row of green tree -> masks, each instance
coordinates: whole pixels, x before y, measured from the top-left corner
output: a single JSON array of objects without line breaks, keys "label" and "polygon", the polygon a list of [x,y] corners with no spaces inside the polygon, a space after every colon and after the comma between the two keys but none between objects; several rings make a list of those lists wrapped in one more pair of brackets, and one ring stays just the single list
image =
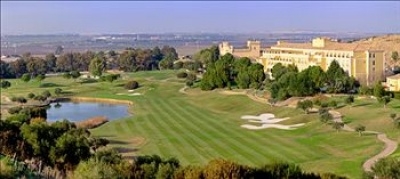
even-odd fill
[{"label": "row of green tree", "polygon": [[82,71],[89,71],[91,63],[95,63],[96,65],[100,65],[105,69],[118,69],[127,72],[149,70],[153,70],[163,68],[169,68],[169,64],[172,67],[174,61],[178,59],[178,55],[174,47],[167,46],[161,47],[163,48],[156,47],[152,49],[140,49],[128,48],[120,53],[111,50],[106,53],[102,51],[97,52],[89,51],[83,53],[75,52],[66,53],[62,54],[57,57],[53,53],[48,54],[43,58],[30,56],[30,53],[23,54],[21,58],[15,61],[8,63],[1,60],[0,67],[0,78],[19,78],[24,74],[28,73],[34,76],[41,74],[61,72]]},{"label": "row of green tree", "polygon": [[301,97],[302,96],[308,96],[316,94],[321,92],[336,93],[352,93],[356,92],[356,89],[360,86],[358,82],[355,78],[349,76],[340,66],[335,60],[330,65],[326,72],[322,70],[320,66],[311,66],[305,69],[300,72],[296,66],[292,65],[285,66],[280,63],[274,65],[271,71],[273,80],[267,83],[267,87],[271,93],[271,97],[275,99],[282,100],[295,96]]},{"label": "row of green tree", "polygon": [[227,87],[230,88],[234,86],[242,89],[255,88],[260,88],[262,85],[266,77],[261,64],[256,63],[252,63],[250,59],[246,57],[242,58],[236,58],[230,54],[226,54],[226,55],[218,57],[211,58],[211,61],[208,61],[206,67],[206,71],[203,75],[200,85],[202,90],[212,90],[216,88],[223,88]]},{"label": "row of green tree", "polygon": [[287,178],[328,179],[337,179],[346,178],[329,173],[321,174],[306,172],[296,165],[283,162],[277,162],[261,166],[262,167],[252,167],[221,159],[216,159],[209,161],[205,166],[195,166],[191,165],[187,166],[181,166],[179,160],[174,158],[164,159],[156,155],[148,155],[144,156],[138,156],[132,165],[126,164],[122,165],[117,163],[112,163],[99,160],[90,160],[79,164],[74,173],[74,177],[91,179],[104,178],[126,178],[149,179],[237,179],[244,178],[248,179],[267,178]]}]

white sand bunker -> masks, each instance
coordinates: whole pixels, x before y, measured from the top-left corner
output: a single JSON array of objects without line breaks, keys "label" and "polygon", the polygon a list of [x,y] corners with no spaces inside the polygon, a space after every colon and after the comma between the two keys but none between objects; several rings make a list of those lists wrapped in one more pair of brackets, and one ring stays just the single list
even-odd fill
[{"label": "white sand bunker", "polygon": [[241,125],[241,127],[252,130],[256,130],[270,128],[274,128],[287,130],[291,130],[296,129],[301,126],[305,124],[303,123],[290,125],[276,124],[277,123],[289,119],[288,117],[284,118],[275,118],[275,115],[273,114],[267,113],[257,116],[249,115],[245,115],[240,118],[244,119],[249,121],[248,122],[256,123],[260,123],[263,125],[259,126],[247,124]]},{"label": "white sand bunker", "polygon": [[120,95],[133,96],[139,96],[143,94],[140,93],[118,93],[115,95]]},{"label": "white sand bunker", "polygon": [[130,96],[139,96],[143,94],[140,93],[134,93],[130,94]]}]

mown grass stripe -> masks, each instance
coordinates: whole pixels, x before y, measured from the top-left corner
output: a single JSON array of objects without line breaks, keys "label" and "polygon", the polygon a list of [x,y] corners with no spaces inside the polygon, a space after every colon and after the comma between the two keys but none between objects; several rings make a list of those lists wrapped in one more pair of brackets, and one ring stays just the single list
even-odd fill
[{"label": "mown grass stripe", "polygon": [[[247,150],[251,151],[257,155],[251,158],[246,160],[252,160],[249,162],[255,164],[260,163],[264,163],[266,156],[259,153],[261,152],[251,148],[247,146],[251,146],[253,147],[258,146],[253,144],[256,144],[260,142],[256,141],[252,142],[250,141],[254,138],[251,138],[240,136],[238,138],[239,133],[243,133],[245,131],[233,131],[232,127],[230,132],[228,129],[227,131],[226,126],[222,126],[220,122],[217,118],[204,112],[201,112],[188,105],[185,105],[188,113],[194,116],[201,116],[201,118],[206,120],[202,120],[198,122],[200,122],[202,126],[212,126],[213,130],[220,134],[222,139],[223,138],[228,139],[232,139],[232,136],[228,136],[225,134],[230,134],[237,137],[235,137],[235,143],[240,143],[240,145],[245,146],[246,146]],[[282,154],[278,153],[278,151],[271,150],[272,153],[274,153],[275,158],[287,158]],[[265,149],[259,148],[261,151]],[[249,145],[249,143],[252,143],[253,145]],[[280,156],[278,157],[275,156]]]},{"label": "mown grass stripe", "polygon": [[125,135],[126,133],[125,129],[123,128],[120,121],[116,121],[114,127],[115,127],[114,130],[117,134],[121,135]]},{"label": "mown grass stripe", "polygon": [[[218,119],[212,118],[200,118],[199,120],[195,120],[196,122],[201,121],[209,121],[211,122],[210,123],[203,125],[196,125],[198,126],[207,127],[202,129],[206,130],[207,129],[208,131],[213,130],[215,133],[215,135],[219,135],[220,139],[225,139],[225,141],[224,142],[228,144],[227,147],[229,149],[234,150],[236,158],[239,158],[236,156],[242,156],[240,157],[245,159],[239,159],[241,160],[248,160],[248,158],[252,158],[257,160],[257,157],[261,157],[262,156],[258,156],[257,152],[252,149],[244,144],[243,143],[239,144],[238,141],[234,140],[224,132],[218,132],[218,129],[214,126],[216,125],[211,125],[212,123],[216,124],[215,123],[210,121],[216,121]],[[176,108],[179,108],[179,104],[178,106],[177,103],[170,103],[176,106]],[[193,115],[192,117],[188,119],[196,119]],[[224,127],[220,126],[218,126],[222,128]],[[189,107],[185,105],[186,106],[185,108]]]},{"label": "mown grass stripe", "polygon": [[[170,148],[173,149],[173,153],[177,156],[176,157],[180,156],[183,158],[182,162],[184,163],[188,163],[190,159],[189,160],[190,155],[194,154],[193,149],[186,148],[185,149],[183,144],[187,142],[176,132],[176,128],[172,126],[167,124],[164,120],[169,118],[165,114],[161,109],[156,106],[159,105],[149,101],[149,105],[151,105],[153,110],[151,114],[154,118],[153,119],[153,125],[158,127],[157,128],[158,132],[163,133],[161,134],[165,136],[165,140],[167,140],[169,145],[175,144],[175,146]],[[157,114],[157,116],[155,115],[153,114]],[[179,147],[179,145],[181,146],[183,147]]]},{"label": "mown grass stripe", "polygon": [[[137,116],[137,118],[143,118],[144,122],[139,124],[139,119],[135,120],[136,124],[139,133],[145,136],[153,136],[153,138],[148,138],[146,139],[148,143],[147,143],[145,147],[149,149],[157,151],[156,155],[157,154],[167,157],[167,154],[170,152],[168,148],[163,148],[161,149],[159,145],[156,144],[160,141],[157,140],[163,140],[163,136],[159,133],[155,131],[157,131],[155,127],[153,126],[151,121],[153,121],[154,120],[152,115],[140,115],[142,116]],[[149,111],[148,105],[142,105],[141,108],[142,110]],[[147,99],[146,102],[147,104]]]},{"label": "mown grass stripe", "polygon": [[[255,142],[259,143],[263,141],[264,142],[269,144],[269,147],[273,147],[275,149],[284,150],[286,154],[291,153],[291,157],[292,156],[297,159],[298,159],[300,155],[302,158],[307,159],[307,157],[311,157],[311,156],[315,157],[315,155],[308,147],[306,151],[307,155],[306,157],[303,152],[299,151],[300,152],[296,152],[299,147],[303,147],[304,149],[304,145],[300,145],[296,143],[291,142],[284,138],[278,136],[276,136],[280,134],[273,134],[276,132],[262,133],[254,131],[240,131],[238,132],[233,132],[232,135],[238,138],[245,136],[248,138],[252,139],[256,139]],[[214,116],[209,113],[205,112],[201,112],[201,114],[207,114],[211,117],[213,117]],[[274,141],[276,140],[279,142],[270,143],[270,141]],[[261,147],[261,145],[257,144],[253,146]],[[263,136],[267,134],[269,136]],[[264,148],[267,145],[263,145]]]},{"label": "mown grass stripe", "polygon": [[[185,109],[181,108],[171,108],[171,102],[159,101],[161,102],[156,102],[158,103],[165,108],[167,112],[171,117],[171,119],[175,119],[177,121],[173,123],[179,125],[179,128],[184,129],[184,133],[182,134],[191,134],[189,135],[184,135],[184,137],[189,137],[189,139],[194,140],[196,145],[191,144],[193,145],[192,146],[197,148],[199,152],[202,156],[206,155],[207,160],[203,158],[203,161],[207,161],[208,159],[223,156],[225,156],[226,152],[222,155],[221,153],[215,152],[219,150],[225,150],[224,149],[221,144],[214,141],[212,137],[207,132],[201,131],[197,128],[199,127],[193,124],[194,123],[189,122],[187,118],[186,118],[181,115]],[[205,147],[214,149],[217,146],[218,150],[213,150],[208,152],[206,151],[198,149],[198,147]],[[209,152],[212,152],[212,154],[210,153]]]},{"label": "mown grass stripe", "polygon": [[[179,132],[176,137],[179,138],[183,138],[185,143],[181,144],[185,147],[189,147],[190,146],[192,151],[193,150],[197,152],[197,154],[196,155],[192,157],[192,162],[194,158],[199,158],[200,162],[202,162],[207,161],[204,155],[206,154],[199,149],[199,143],[203,141],[201,140],[195,140],[195,138],[199,138],[197,136],[192,134],[190,130],[182,125],[181,126],[181,121],[179,121],[175,120],[180,116],[176,116],[175,112],[162,102],[152,102],[154,103],[158,103],[153,106],[157,106],[156,109],[158,113],[164,113],[164,114],[169,117],[162,119],[167,119],[169,120],[164,122],[169,123],[177,124],[172,127],[175,131]],[[183,145],[183,144],[187,144],[188,146]]]}]

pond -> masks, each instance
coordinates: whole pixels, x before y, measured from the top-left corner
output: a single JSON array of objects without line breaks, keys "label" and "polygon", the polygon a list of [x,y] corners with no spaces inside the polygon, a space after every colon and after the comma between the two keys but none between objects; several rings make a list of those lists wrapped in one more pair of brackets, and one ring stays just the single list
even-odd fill
[{"label": "pond", "polygon": [[128,106],[123,104],[109,104],[93,102],[73,102],[69,101],[67,102],[63,102],[55,103],[50,103],[50,107],[47,111],[47,121],[54,121],[66,119],[70,121],[75,122],[79,121],[98,116],[106,116],[108,120],[112,120],[119,119],[124,117],[129,116]]}]

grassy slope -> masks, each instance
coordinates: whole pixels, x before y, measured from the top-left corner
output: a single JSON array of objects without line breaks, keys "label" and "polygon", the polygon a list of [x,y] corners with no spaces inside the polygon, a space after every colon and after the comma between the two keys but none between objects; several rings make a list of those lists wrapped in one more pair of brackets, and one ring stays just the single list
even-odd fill
[{"label": "grassy slope", "polygon": [[[340,109],[338,111],[345,115],[345,121],[348,121],[350,126],[354,127],[360,124],[366,126],[366,130],[376,131],[386,133],[388,137],[400,143],[400,130],[394,126],[391,118],[390,117],[390,113],[396,113],[399,118],[400,116],[400,100],[394,99],[388,104],[386,108],[383,107],[383,104],[378,103],[376,99],[361,99],[363,100],[356,99],[354,106],[356,107],[351,107],[347,106]],[[400,148],[399,147],[395,153],[391,155],[400,157]]]},{"label": "grassy slope", "polygon": [[[98,83],[77,84],[69,80],[58,77],[47,78],[43,83],[53,83],[60,86],[63,90],[79,96],[109,98],[132,100],[134,104],[130,110],[135,114],[130,117],[110,122],[92,131],[95,135],[107,137],[112,140],[112,146],[117,148],[125,154],[158,154],[165,157],[175,156],[184,164],[199,164],[204,163],[213,158],[225,158],[251,165],[260,165],[275,160],[283,160],[297,163],[309,171],[326,172],[333,172],[355,178],[360,178],[362,162],[382,149],[383,145],[373,136],[358,137],[358,133],[342,132],[336,133],[330,126],[322,125],[315,114],[305,115],[302,111],[288,108],[272,108],[264,104],[255,102],[244,96],[230,96],[222,95],[216,92],[206,92],[195,89],[189,89],[187,95],[178,92],[184,83],[160,81],[151,81],[147,79],[163,80],[173,77],[175,72],[171,71],[156,72],[143,72],[124,75],[124,79],[137,79],[142,86],[134,92],[144,93],[144,96],[115,95],[119,93],[129,93],[121,87],[125,83],[120,80],[111,84],[106,82]],[[252,131],[239,127],[246,122],[239,118],[243,115],[255,115],[266,112],[271,112],[280,117],[292,117],[287,123],[309,122],[303,127],[293,131],[286,131],[274,129],[268,129],[257,131]],[[9,96],[25,95],[31,91],[39,92],[48,89],[52,92],[54,87],[48,88],[39,88],[37,82],[24,83],[19,80],[12,80],[12,88],[2,91],[2,94]],[[362,107],[354,107],[354,110]],[[372,129],[368,125],[367,129]]]}]

